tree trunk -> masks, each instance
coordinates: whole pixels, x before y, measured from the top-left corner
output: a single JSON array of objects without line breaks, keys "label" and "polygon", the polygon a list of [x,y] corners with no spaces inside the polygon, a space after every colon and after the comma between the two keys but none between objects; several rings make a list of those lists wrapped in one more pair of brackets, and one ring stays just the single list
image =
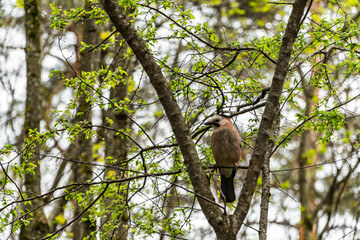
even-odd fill
[{"label": "tree trunk", "polygon": [[[307,162],[307,158],[306,153],[308,149],[308,143],[310,136],[310,131],[306,130],[301,136],[298,155],[296,160],[299,166],[299,174],[298,178],[299,192],[299,199],[301,206],[301,217],[300,226],[299,239],[304,240],[311,240],[312,224],[312,212],[310,208],[310,204],[309,199],[310,189],[307,177],[307,173],[308,169],[306,169]],[[311,112],[313,101],[314,92],[314,88],[310,84],[308,85],[303,78],[302,85],[304,92],[306,104],[306,107],[304,115],[309,118]]]},{"label": "tree trunk", "polygon": [[[89,181],[93,176],[92,168],[88,163],[93,163],[93,143],[91,138],[86,138],[84,133],[80,133],[75,145],[76,151],[74,158],[75,159],[84,163],[74,163],[73,170],[73,181],[79,183]],[[88,217],[90,216],[86,212],[82,217],[73,224],[73,239],[75,240],[82,239],[87,236],[90,236],[91,232],[96,231],[96,224],[91,221]],[[87,96],[84,93],[79,99],[77,110],[77,115],[75,121],[77,122],[81,122],[90,126],[92,121],[92,114],[91,107],[86,100]],[[80,70],[79,77],[81,77],[82,72],[91,72],[96,70],[96,52],[84,51],[80,53]],[[82,41],[88,44],[94,44],[97,39],[97,31],[94,19],[87,19],[83,22]],[[74,216],[78,216],[82,211],[76,202]],[[83,194],[86,194],[88,187],[83,187],[81,190]],[[86,1],[84,8],[88,8],[90,5],[88,1]],[[92,95],[92,89],[86,88],[90,95]]]},{"label": "tree trunk", "polygon": [[[106,233],[107,239],[122,240],[126,240],[128,235],[128,230],[129,212],[127,200],[128,196],[128,183],[120,183],[116,186],[120,190],[113,195],[118,197],[105,199],[105,208],[110,211],[101,219],[105,222],[110,218],[111,213],[113,213],[112,208],[120,209],[117,218],[111,224],[117,227],[115,229]],[[113,164],[122,169],[127,169],[128,167],[127,161],[128,149],[128,145],[129,143],[127,138],[112,131],[107,131],[105,137],[106,141],[105,146],[105,156],[115,158],[117,162],[107,162],[108,166]],[[115,54],[116,58],[113,65],[112,70],[115,71],[117,67],[121,67],[126,71],[128,76],[132,76],[135,68],[134,64],[132,64],[133,59],[127,60],[121,58],[126,54],[126,47],[120,47],[120,46],[115,49]],[[108,117],[113,120],[112,128],[125,131],[130,128],[128,119],[126,115],[118,109],[111,108],[108,112]],[[124,73],[120,83],[110,90],[110,99],[114,99],[118,103],[128,97],[128,78]],[[108,168],[105,172],[106,178],[115,179],[113,178],[120,179],[126,177],[126,173],[124,170]],[[122,209],[118,206],[112,206],[112,201],[119,203],[121,202]],[[120,201],[116,201],[119,197]]]},{"label": "tree trunk", "polygon": [[[40,15],[41,11],[39,7],[41,3],[37,0],[25,0],[24,3],[25,14],[26,54],[27,87],[25,109],[25,114],[24,133],[25,137],[29,137],[29,130],[35,130],[39,131],[42,110],[41,87],[41,34]],[[24,192],[29,197],[34,197],[41,194],[41,188],[40,159],[39,155],[40,145],[35,145],[35,154],[27,158],[22,158],[22,163],[26,165],[29,164],[34,164],[34,173],[28,173],[24,174],[24,180],[23,185],[25,189]],[[49,224],[42,208],[40,208],[34,212],[31,220],[28,226],[22,225],[20,232],[20,239],[24,240],[31,239],[37,240],[45,236],[49,231]],[[34,208],[43,204],[42,198],[39,198],[32,201],[32,206],[24,205],[22,210],[26,211],[29,207]]]},{"label": "tree trunk", "polygon": [[[107,239],[122,240],[127,240],[128,230],[129,211],[127,202],[128,192],[127,182],[117,184],[118,192],[114,194],[115,198],[105,198],[105,208],[110,211],[104,216],[104,220],[108,220],[113,211],[110,209],[115,208],[120,209],[117,218],[111,223],[117,228],[104,234],[109,238]],[[109,165],[116,164],[117,167],[124,169],[128,168],[127,160],[128,148],[128,140],[122,136],[113,132],[108,132],[106,138],[106,146],[105,153],[106,157],[110,156],[116,159],[116,162],[106,163]],[[114,121],[112,128],[119,130],[124,130],[128,129],[129,125],[126,115],[120,112],[114,112],[110,114],[110,118]],[[128,84],[120,83],[112,92],[113,97],[110,99],[122,99],[127,96],[127,92]],[[122,170],[108,168],[105,172],[106,178],[114,179],[120,179],[126,177],[126,172]],[[116,201],[117,203],[121,202],[122,208],[118,206],[112,206],[112,200],[116,200],[120,197],[121,201]]]}]

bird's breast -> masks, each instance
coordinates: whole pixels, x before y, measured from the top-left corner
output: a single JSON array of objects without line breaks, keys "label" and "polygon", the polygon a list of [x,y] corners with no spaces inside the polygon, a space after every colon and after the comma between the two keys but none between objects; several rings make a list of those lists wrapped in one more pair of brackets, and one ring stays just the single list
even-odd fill
[{"label": "bird's breast", "polygon": [[213,155],[215,160],[218,165],[229,166],[234,166],[234,163],[239,161],[240,157],[240,147],[241,141],[240,137],[238,133],[235,129],[233,130],[226,128],[222,128],[224,129],[219,129],[213,132],[212,137],[212,149]]}]

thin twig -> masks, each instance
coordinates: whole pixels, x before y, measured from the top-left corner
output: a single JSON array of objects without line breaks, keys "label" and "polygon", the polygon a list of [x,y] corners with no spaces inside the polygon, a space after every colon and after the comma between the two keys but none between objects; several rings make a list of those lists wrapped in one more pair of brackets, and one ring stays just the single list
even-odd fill
[{"label": "thin twig", "polygon": [[104,43],[113,35],[117,32],[116,30],[114,31],[107,37],[98,44],[92,48],[87,51],[90,52],[94,50]]},{"label": "thin twig", "polygon": [[293,3],[289,2],[275,2],[269,1],[266,3],[270,4],[283,5],[293,5]]}]

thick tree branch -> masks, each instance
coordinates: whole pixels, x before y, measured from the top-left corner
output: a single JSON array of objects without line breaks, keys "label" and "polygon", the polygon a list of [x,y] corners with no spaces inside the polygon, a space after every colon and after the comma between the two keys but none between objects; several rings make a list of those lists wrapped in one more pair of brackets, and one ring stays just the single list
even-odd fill
[{"label": "thick tree branch", "polygon": [[274,120],[279,112],[279,102],[288,68],[290,58],[293,47],[298,31],[307,0],[297,0],[294,4],[282,42],[276,67],[269,93],[268,99],[264,111],[260,125],[258,135],[250,162],[249,167],[241,193],[239,198],[239,202],[233,216],[234,225],[236,228],[240,228],[248,212],[253,194],[257,185],[257,180],[265,158],[266,151],[268,148],[270,135]]},{"label": "thick tree branch", "polygon": [[[208,180],[202,165],[200,161],[194,144],[191,137],[189,129],[182,115],[182,113],[170,88],[159,66],[150,52],[145,43],[134,27],[129,21],[123,13],[117,1],[113,0],[104,0],[102,3],[104,8],[118,32],[120,33],[131,48],[148,76],[159,97],[161,103],[165,111],[177,140],[184,159],[185,164],[189,173],[190,179],[194,188],[194,191],[204,198],[198,199],[204,213],[211,225],[221,224],[222,219],[218,216],[221,216],[221,209],[213,206],[215,205],[211,202],[215,200],[210,190]],[[211,200],[210,202],[202,199],[205,198]]]}]

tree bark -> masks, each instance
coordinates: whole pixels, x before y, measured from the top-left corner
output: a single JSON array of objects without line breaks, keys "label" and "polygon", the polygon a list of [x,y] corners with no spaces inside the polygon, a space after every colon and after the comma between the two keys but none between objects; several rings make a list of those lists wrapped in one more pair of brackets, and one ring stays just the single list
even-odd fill
[{"label": "tree bark", "polygon": [[[25,49],[26,55],[27,86],[26,91],[25,115],[24,132],[24,136],[28,138],[30,129],[39,131],[42,110],[41,87],[41,36],[40,1],[36,0],[24,0],[25,18],[25,23],[26,45]],[[41,189],[40,156],[39,158],[40,145],[35,145],[35,154],[29,158],[26,159],[22,158],[22,164],[35,164],[34,173],[28,173],[24,174],[24,180],[23,185],[25,189],[24,193],[26,193],[28,197],[35,197],[41,194]],[[33,213],[34,214],[28,226],[22,225],[20,231],[20,239],[26,240],[29,239],[40,239],[48,233],[50,228],[42,207]],[[27,208],[31,207],[35,208],[43,204],[43,200],[39,198],[32,201],[32,206],[26,205],[22,206],[25,212]]]},{"label": "tree bark", "polygon": [[[302,133],[300,141],[299,150],[296,160],[298,164],[299,168],[298,184],[299,186],[299,199],[301,206],[301,217],[300,226],[299,239],[306,240],[311,240],[312,224],[312,212],[310,208],[309,200],[310,188],[308,185],[307,176],[307,171],[306,167],[307,163],[307,158],[306,153],[308,149],[308,144],[310,136],[310,132],[311,131],[307,130]],[[304,115],[308,118],[310,115],[313,104],[314,89],[311,84],[307,84],[304,79],[302,82],[302,87],[304,91],[306,105]]]},{"label": "tree bark", "polygon": [[[118,209],[119,215],[111,224],[116,225],[116,228],[110,232],[104,233],[108,239],[120,240],[124,240],[128,239],[128,230],[129,228],[128,223],[129,219],[128,198],[128,183],[118,183],[118,192],[114,194],[116,197],[105,199],[105,208],[109,211],[103,218],[104,223],[109,219],[112,212],[112,208]],[[128,151],[128,146],[129,142],[127,138],[115,133],[114,131],[106,131],[105,134],[106,143],[105,148],[105,157],[109,156],[116,159],[116,162],[107,163],[108,165],[115,164],[123,169],[127,169],[128,167],[127,161]],[[134,72],[135,67],[132,63],[133,59],[127,60],[120,57],[126,54],[126,47],[118,46],[114,52],[116,58],[113,65],[112,70],[115,71],[119,66],[126,71],[128,76],[132,76]],[[119,110],[111,108],[108,112],[108,117],[113,120],[112,128],[119,130],[125,130],[130,129],[129,121],[126,115]],[[123,78],[120,83],[110,90],[110,99],[114,99],[118,103],[128,97],[128,77],[123,73]],[[113,178],[120,179],[126,177],[126,171],[122,170],[115,170],[110,168],[105,171],[106,178]],[[123,207],[122,208],[113,206],[112,205],[113,200]],[[118,37],[119,42],[122,40]],[[120,198],[120,202],[116,200]]]},{"label": "tree bark", "polygon": [[[86,138],[85,134],[80,133],[75,144],[76,152],[73,158],[84,163],[74,163],[73,170],[73,176],[74,182],[79,182],[77,183],[85,182],[91,179],[93,175],[92,167],[86,163],[93,163],[93,142],[91,138]],[[82,239],[87,236],[90,236],[91,233],[96,230],[96,224],[91,221],[88,217],[88,213],[86,213],[73,224],[73,240]],[[91,125],[92,119],[92,114],[91,107],[86,100],[87,96],[84,93],[79,99],[77,110],[77,115],[75,119],[76,122],[81,122],[85,124],[87,123]],[[81,77],[82,72],[91,72],[97,69],[96,52],[90,52],[84,51],[80,53],[80,70],[79,77]],[[82,41],[89,44],[95,43],[97,38],[97,31],[94,19],[87,19],[83,22]],[[81,209],[76,202],[75,211],[74,215],[77,216],[81,213]],[[81,191],[85,195],[89,187],[83,187]],[[91,6],[87,0],[85,3],[85,9]],[[87,88],[87,90],[91,96],[93,94],[91,89]],[[83,220],[84,217],[87,220]]]}]

